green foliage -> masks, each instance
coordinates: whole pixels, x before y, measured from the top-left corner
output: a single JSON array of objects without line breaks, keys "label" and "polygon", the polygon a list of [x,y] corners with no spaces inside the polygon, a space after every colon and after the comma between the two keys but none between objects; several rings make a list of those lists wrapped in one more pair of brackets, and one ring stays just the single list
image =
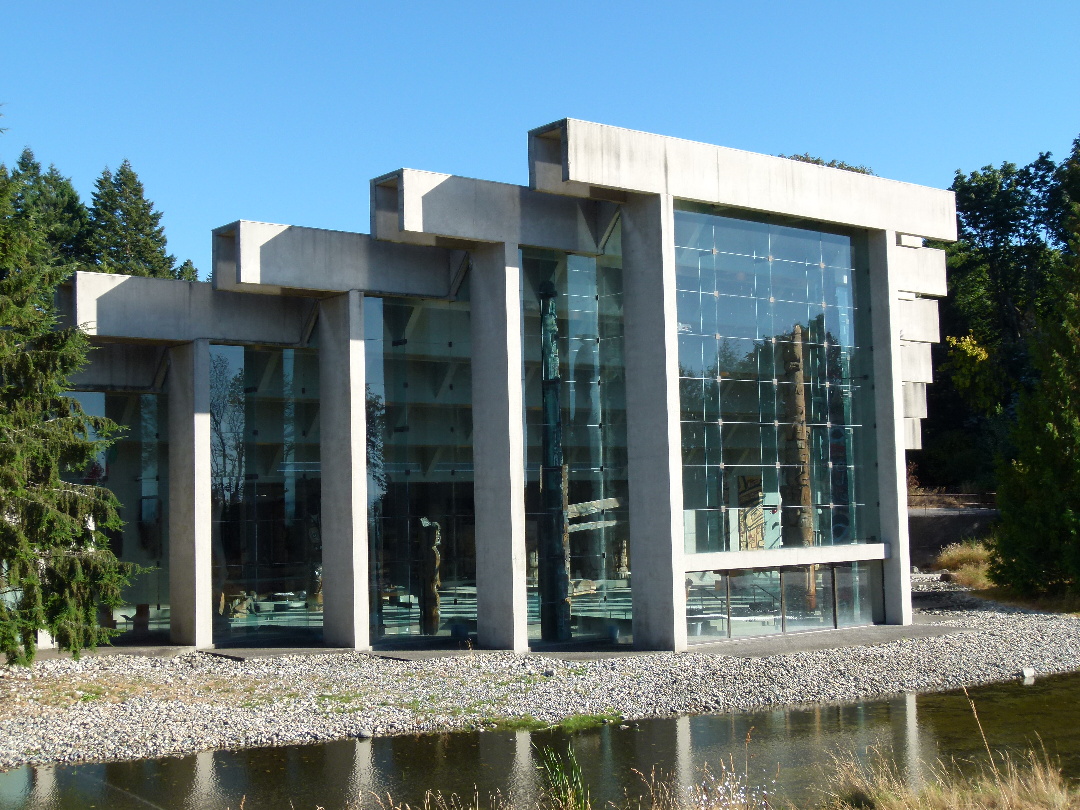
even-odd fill
[{"label": "green foliage", "polygon": [[1080,228],[1074,219],[1072,254],[1059,272],[1054,306],[1047,312],[1032,343],[1032,359],[1039,381],[1020,397],[1014,434],[1015,457],[1000,463],[998,500],[1003,522],[994,539],[991,578],[999,584],[1010,586],[1025,596],[1066,591],[1080,592]]},{"label": "green foliage", "polygon": [[572,747],[568,745],[565,754],[561,754],[551,747],[546,747],[541,750],[541,766],[545,779],[544,794],[551,807],[557,810],[591,810],[591,801],[589,789],[585,783],[581,769]]},{"label": "green foliage", "polygon": [[995,458],[1014,454],[1012,428],[1020,395],[1036,383],[1038,376],[1029,348],[1057,297],[1057,284],[1066,252],[1064,224],[1069,203],[1080,190],[1080,138],[1068,159],[1058,166],[1046,152],[1024,167],[1008,162],[967,173],[957,171],[951,188],[956,195],[960,240],[947,247],[949,295],[940,305],[945,344],[934,349],[939,378],[929,389],[928,419],[924,424],[924,450],[911,455],[918,464],[920,478],[930,486],[997,488]]},{"label": "green foliage", "polygon": [[781,157],[797,161],[858,173],[869,175],[875,174],[869,167],[862,165],[849,164],[843,161],[835,160],[825,161],[823,158],[812,156],[808,153],[788,155],[778,155]]},{"label": "green foliage", "polygon": [[167,254],[164,230],[160,223],[162,212],[155,211],[153,203],[146,199],[143,186],[129,163],[126,159],[114,174],[106,168],[97,180],[90,213],[92,226],[89,242],[89,253],[102,272],[169,278],[174,278],[175,257]]},{"label": "green foliage", "polygon": [[111,421],[86,415],[76,401],[64,395],[67,377],[83,365],[89,342],[76,328],[58,329],[53,302],[56,287],[71,270],[60,259],[63,243],[35,212],[26,195],[27,165],[15,179],[0,164],[0,647],[9,662],[26,663],[35,656],[37,630],[46,630],[66,649],[76,652],[107,640],[112,633],[97,625],[97,606],[120,604],[120,589],[127,582],[133,567],[116,561],[103,532],[120,528],[115,496],[88,477],[80,484],[63,478],[91,468],[117,428]]},{"label": "green foliage", "polygon": [[86,241],[89,231],[89,214],[68,178],[62,176],[53,165],[44,174],[31,149],[26,148],[11,174],[11,179],[15,184],[14,215],[25,227],[37,231],[63,261],[81,261],[85,259]]}]

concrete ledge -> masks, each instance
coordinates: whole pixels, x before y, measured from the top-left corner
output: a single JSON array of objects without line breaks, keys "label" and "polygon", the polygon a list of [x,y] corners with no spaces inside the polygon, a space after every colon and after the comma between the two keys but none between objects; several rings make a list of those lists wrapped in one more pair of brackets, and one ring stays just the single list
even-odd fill
[{"label": "concrete ledge", "polygon": [[826,546],[815,546],[762,550],[683,554],[683,571],[688,572],[710,570],[729,570],[791,566],[888,559],[890,547],[885,543]]}]

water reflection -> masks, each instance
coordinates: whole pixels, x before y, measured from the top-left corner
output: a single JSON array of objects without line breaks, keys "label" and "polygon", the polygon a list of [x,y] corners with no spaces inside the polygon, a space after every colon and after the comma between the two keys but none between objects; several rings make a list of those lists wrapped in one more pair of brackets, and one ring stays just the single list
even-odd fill
[{"label": "water reflection", "polygon": [[[536,747],[568,744],[560,732],[486,732],[343,741],[320,745],[201,753],[190,757],[68,767],[23,768],[0,774],[0,808],[236,808],[246,796],[246,807],[340,807],[361,797],[369,807],[374,795],[418,805],[429,788],[464,795],[509,792],[526,806],[534,800],[542,778],[536,767]],[[923,763],[978,756],[983,745],[966,700],[959,692],[842,705],[644,721],[624,727],[608,726],[570,738],[597,807],[641,793],[643,775],[656,771],[688,785],[701,778],[703,768],[729,767],[798,801],[829,772],[835,754],[888,755],[915,781],[923,778]],[[1036,731],[1051,756],[1059,756],[1066,774],[1080,777],[1080,675],[1040,679],[1032,687],[1011,683],[971,690],[991,745],[1015,749],[1037,743]]]}]

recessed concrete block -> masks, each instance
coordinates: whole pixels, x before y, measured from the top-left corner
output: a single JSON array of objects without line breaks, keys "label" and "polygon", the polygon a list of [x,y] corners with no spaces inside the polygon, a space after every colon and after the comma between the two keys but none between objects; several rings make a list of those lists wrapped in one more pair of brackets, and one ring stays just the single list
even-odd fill
[{"label": "recessed concrete block", "polygon": [[903,382],[904,406],[904,416],[910,418],[925,419],[927,415],[926,396],[926,384],[918,382]]},{"label": "recessed concrete block", "polygon": [[901,336],[904,340],[914,342],[935,343],[940,341],[939,316],[937,301],[932,299],[924,298],[915,298],[908,300],[898,300]]},{"label": "recessed concrete block", "polygon": [[901,233],[897,235],[897,244],[900,246],[912,248],[922,248],[926,242],[922,237]]},{"label": "recessed concrete block", "polygon": [[921,420],[917,418],[904,418],[905,440],[905,449],[910,450],[917,450],[922,449],[921,428]]},{"label": "recessed concrete block", "polygon": [[905,341],[901,341],[902,377],[903,382],[914,382],[929,383],[933,382],[933,375],[931,349],[931,345],[927,343],[920,343]]},{"label": "recessed concrete block", "polygon": [[898,289],[926,296],[937,297],[945,297],[948,293],[946,274],[946,256],[944,251],[930,248],[913,249],[893,250],[890,260],[896,268],[896,281]]}]

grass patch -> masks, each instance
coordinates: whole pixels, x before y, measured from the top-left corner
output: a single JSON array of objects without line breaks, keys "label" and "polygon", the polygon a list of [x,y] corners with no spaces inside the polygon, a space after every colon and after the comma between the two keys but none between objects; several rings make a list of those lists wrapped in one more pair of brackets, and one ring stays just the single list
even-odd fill
[{"label": "grass patch", "polygon": [[831,797],[820,806],[834,810],[870,809],[875,810],[988,810],[1002,808],[1033,810],[1037,808],[1068,808],[1080,806],[1080,788],[1068,782],[1044,754],[1031,751],[1019,758],[1004,756],[997,762],[980,767],[971,775],[965,775],[955,763],[947,768],[939,764],[923,786],[912,785],[896,766],[880,761],[867,767],[849,759],[838,762],[836,775],[826,794]]},{"label": "grass patch", "polygon": [[622,716],[611,713],[604,713],[600,714],[576,714],[563,719],[557,726],[567,734],[577,733],[598,727],[605,724],[621,721]]},{"label": "grass patch", "polygon": [[950,572],[953,581],[960,585],[977,590],[983,590],[993,587],[988,575],[991,552],[989,547],[981,541],[969,539],[946,546],[938,554],[931,567],[934,570]]},{"label": "grass patch", "polygon": [[492,722],[497,730],[506,731],[540,731],[549,728],[549,724],[530,715],[515,717],[508,717],[496,718]]}]

